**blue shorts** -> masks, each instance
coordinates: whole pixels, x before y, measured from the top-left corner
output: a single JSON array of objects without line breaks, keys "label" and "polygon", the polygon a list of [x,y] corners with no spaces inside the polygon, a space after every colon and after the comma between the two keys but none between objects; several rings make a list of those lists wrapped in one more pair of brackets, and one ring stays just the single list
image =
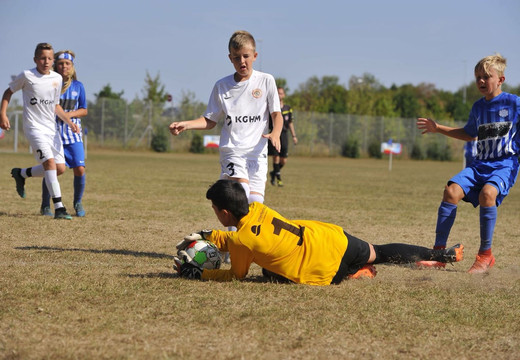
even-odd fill
[{"label": "blue shorts", "polygon": [[81,166],[85,166],[85,156],[83,142],[75,142],[77,143],[67,144],[62,145],[64,149],[65,163],[69,168],[73,168]]},{"label": "blue shorts", "polygon": [[479,204],[479,195],[484,185],[488,184],[493,186],[497,189],[498,193],[496,200],[496,206],[499,206],[503,200],[508,194],[515,182],[518,174],[519,165],[517,157],[511,157],[492,162],[486,162],[475,160],[472,164],[450,179],[448,185],[455,183],[461,187],[465,194],[464,201],[469,202],[476,208]]}]

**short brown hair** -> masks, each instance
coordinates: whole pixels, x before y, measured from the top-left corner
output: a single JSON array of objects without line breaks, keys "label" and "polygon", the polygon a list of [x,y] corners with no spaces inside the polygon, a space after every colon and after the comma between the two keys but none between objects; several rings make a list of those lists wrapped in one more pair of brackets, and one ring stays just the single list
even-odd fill
[{"label": "short brown hair", "polygon": [[234,32],[229,41],[228,48],[228,49],[231,53],[231,49],[240,49],[244,47],[244,46],[251,45],[253,49],[253,51],[256,51],[256,43],[254,37],[248,32],[244,30],[240,30]]},{"label": "short brown hair", "polygon": [[44,50],[50,50],[54,51],[52,45],[48,43],[41,43],[37,44],[34,54],[34,57],[36,57]]}]

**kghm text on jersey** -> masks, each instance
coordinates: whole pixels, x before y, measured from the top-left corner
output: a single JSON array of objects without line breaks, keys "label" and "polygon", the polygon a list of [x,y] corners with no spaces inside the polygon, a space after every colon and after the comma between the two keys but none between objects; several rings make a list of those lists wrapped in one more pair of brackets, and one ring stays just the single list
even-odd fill
[{"label": "kghm text on jersey", "polygon": [[54,104],[54,100],[50,100],[42,99],[39,100],[35,98],[31,98],[30,102],[32,106],[33,105],[36,105],[38,103],[41,105],[50,105]]},{"label": "kghm text on jersey", "polygon": [[[234,118],[234,122],[237,123],[251,123],[260,122],[262,118],[260,115],[252,116],[244,115],[246,116],[235,116]],[[226,119],[229,126],[230,123],[231,125],[232,119],[232,118],[228,115]]]}]

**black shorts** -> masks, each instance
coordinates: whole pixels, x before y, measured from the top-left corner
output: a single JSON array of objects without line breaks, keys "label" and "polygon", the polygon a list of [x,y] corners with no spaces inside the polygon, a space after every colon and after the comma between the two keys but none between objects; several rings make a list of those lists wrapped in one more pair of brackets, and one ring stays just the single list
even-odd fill
[{"label": "black shorts", "polygon": [[348,240],[348,245],[340,264],[338,271],[332,280],[330,284],[338,284],[346,277],[357,272],[361,268],[367,264],[370,256],[370,248],[368,243],[353,236],[345,232],[344,232]]},{"label": "black shorts", "polygon": [[279,152],[276,150],[270,141],[268,141],[268,155],[273,156],[279,156],[285,158],[289,157],[288,156],[288,135],[287,131],[282,131],[280,138],[281,147]]}]

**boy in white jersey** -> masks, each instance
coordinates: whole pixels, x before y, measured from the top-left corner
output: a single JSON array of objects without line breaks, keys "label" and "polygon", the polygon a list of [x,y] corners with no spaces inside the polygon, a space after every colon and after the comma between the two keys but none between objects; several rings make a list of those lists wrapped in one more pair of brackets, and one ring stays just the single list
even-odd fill
[{"label": "boy in white jersey", "polygon": [[36,67],[30,70],[25,70],[13,80],[3,94],[0,112],[0,127],[5,130],[10,130],[10,124],[7,115],[7,108],[12,95],[15,91],[22,90],[24,103],[23,122],[24,133],[31,145],[36,159],[41,165],[26,169],[14,168],[11,173],[16,182],[17,192],[23,199],[25,195],[25,178],[32,176],[44,177],[52,197],[55,209],[55,219],[71,219],[61,200],[61,191],[56,173],[64,171],[64,159],[62,142],[56,130],[55,114],[57,115],[71,127],[74,132],[78,132],[78,128],[69,118],[58,103],[62,86],[62,77],[52,70],[54,58],[54,52],[52,46],[47,43],[41,43],[36,46],[34,60]]},{"label": "boy in white jersey", "polygon": [[[190,121],[173,122],[169,127],[171,133],[175,136],[186,130],[198,130],[214,128],[219,120],[224,120],[219,144],[221,171],[221,177],[236,180],[243,186],[250,202],[259,202],[263,203],[268,169],[267,156],[267,143],[269,139],[276,149],[280,151],[280,137],[283,121],[280,108],[280,103],[274,78],[272,75],[253,70],[253,63],[257,57],[255,41],[252,35],[246,31],[237,31],[231,36],[228,46],[229,52],[228,56],[235,69],[235,73],[219,80],[215,84],[204,116]],[[273,119],[273,131],[268,134],[269,113]]]},{"label": "boy in white jersey", "polygon": [[[430,119],[419,118],[416,125],[425,133],[438,133],[465,141],[477,140],[477,153],[473,162],[458,174],[451,178],[445,188],[442,202],[438,210],[435,245],[437,249],[445,248],[450,231],[456,216],[457,203],[461,200],[472,203],[474,207],[480,206],[480,248],[473,266],[469,269],[469,273],[484,273],[494,265],[495,259],[491,251],[492,239],[497,216],[497,209],[516,181],[519,167],[518,160],[520,145],[520,98],[515,95],[502,92],[501,86],[505,80],[504,73],[507,61],[499,54],[482,58],[474,68],[477,89],[485,96],[474,103],[467,124],[460,129],[441,125]],[[419,266],[442,267],[444,265],[435,262],[418,262]]]}]

